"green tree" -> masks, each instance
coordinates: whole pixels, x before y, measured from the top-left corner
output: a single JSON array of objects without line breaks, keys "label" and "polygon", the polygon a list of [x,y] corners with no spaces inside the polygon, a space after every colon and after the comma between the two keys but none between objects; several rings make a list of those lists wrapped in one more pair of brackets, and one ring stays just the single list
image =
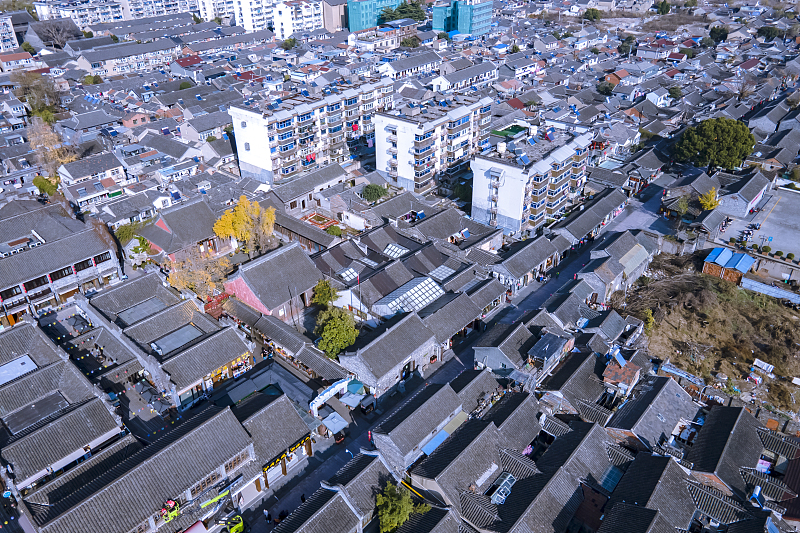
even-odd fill
[{"label": "green tree", "polygon": [[600,53],[600,50],[596,47],[594,47],[590,49],[590,52],[596,55]]},{"label": "green tree", "polygon": [[618,48],[619,55],[627,55],[632,52],[635,47],[636,41],[635,37],[632,35],[628,35],[620,45]]},{"label": "green tree", "polygon": [[745,123],[723,117],[704,120],[698,125],[687,129],[675,147],[674,157],[680,161],[691,161],[698,165],[706,165],[728,169],[739,166],[747,155],[751,154],[756,141]]},{"label": "green tree", "polygon": [[212,135],[210,136],[209,136],[205,139],[207,143],[208,142],[212,142],[217,140],[218,139],[214,136]]},{"label": "green tree", "polygon": [[419,38],[415,36],[405,38],[401,41],[400,45],[404,47],[415,48],[420,46],[421,42]]},{"label": "green tree", "polygon": [[720,202],[717,197],[717,191],[715,187],[712,187],[709,191],[699,196],[699,202],[703,210],[712,210],[719,206]]},{"label": "green tree", "polygon": [[689,206],[689,201],[687,196],[681,196],[675,206],[675,210],[681,217],[687,213]]},{"label": "green tree", "polygon": [[520,48],[516,43],[512,45],[509,50],[509,53],[513,53],[512,54],[520,52]]},{"label": "green tree", "polygon": [[83,79],[82,81],[83,85],[90,85],[94,84],[94,76],[90,74],[87,74]]},{"label": "green tree", "polygon": [[343,309],[335,307],[331,307],[322,311],[318,314],[316,332],[320,339],[318,346],[329,358],[334,359],[342,351],[354,343],[358,335],[358,331],[355,325],[355,321],[351,313]]},{"label": "green tree", "polygon": [[413,513],[423,514],[430,510],[430,506],[426,504],[414,504],[409,490],[399,487],[390,481],[388,481],[382,492],[378,493],[376,499],[376,504],[381,533],[390,533],[395,531],[407,521]]},{"label": "green tree", "polygon": [[338,291],[331,285],[330,281],[322,279],[318,281],[318,282],[313,289],[312,303],[328,308],[338,297]]},{"label": "green tree", "polygon": [[188,81],[183,81],[179,86],[179,90],[182,90],[187,89],[192,87],[192,83]]},{"label": "green tree", "polygon": [[792,170],[790,174],[790,179],[791,179],[796,182],[800,182],[800,166],[795,166]]},{"label": "green tree", "polygon": [[408,18],[417,21],[425,20],[426,17],[425,12],[420,2],[411,1],[413,2],[404,2],[400,4],[394,9],[388,7],[383,10],[380,17],[382,22],[387,22],[400,19]]},{"label": "green tree", "polygon": [[119,227],[114,233],[117,239],[123,246],[127,244],[136,234],[143,225],[140,223],[133,223],[129,224],[125,224]]},{"label": "green tree", "polygon": [[602,95],[609,96],[612,94],[614,88],[613,84],[607,81],[603,81],[598,83],[596,87],[597,92]]},{"label": "green tree", "polygon": [[369,183],[362,190],[361,195],[366,201],[370,202],[374,202],[389,193],[383,186],[376,184]]},{"label": "green tree", "polygon": [[669,93],[670,98],[677,100],[681,98],[682,98],[682,90],[681,88],[677,86],[672,86],[674,87],[670,87],[668,91]]},{"label": "green tree", "polygon": [[728,35],[728,31],[727,27],[723,26],[716,26],[710,30],[710,38],[714,40],[717,43],[724,42]]},{"label": "green tree", "polygon": [[82,31],[83,34],[85,38],[93,38],[94,36],[92,31]]},{"label": "green tree", "polygon": [[285,40],[281,43],[281,47],[285,50],[290,50],[296,46],[298,41],[294,38],[290,38]]},{"label": "green tree", "polygon": [[192,14],[192,17],[194,24],[198,24],[202,22],[202,19],[198,16],[196,14]]},{"label": "green tree", "polygon": [[680,47],[679,52],[686,55],[688,57],[686,58],[691,58],[694,56],[694,52],[692,49],[688,48],[681,48]]},{"label": "green tree", "polygon": [[116,35],[112,34],[111,33],[110,37],[114,43],[118,43],[119,42],[119,38]]},{"label": "green tree", "polygon": [[697,5],[697,0],[686,0],[685,4],[684,2],[684,7],[696,7]]},{"label": "green tree", "polygon": [[757,30],[757,35],[760,37],[764,37],[766,41],[771,41],[780,35],[781,31],[777,28],[772,26],[763,26]]},{"label": "green tree", "polygon": [[21,47],[23,51],[27,52],[32,55],[36,55],[36,51],[35,49],[31,44],[26,41],[22,43]]},{"label": "green tree", "polygon": [[643,323],[644,321],[644,328],[645,332],[649,335],[653,330],[655,325],[655,321],[652,310],[648,308],[649,309],[645,309],[644,314]]},{"label": "green tree", "polygon": [[60,103],[60,95],[52,79],[35,72],[17,70],[11,73],[10,78],[16,88],[15,93],[16,96],[27,103],[33,113],[36,114],[44,109],[54,110]]},{"label": "green tree", "polygon": [[602,14],[598,9],[594,8],[588,8],[584,13],[583,18],[590,21],[595,22],[602,18]]},{"label": "green tree", "polygon": [[336,237],[341,237],[343,233],[341,228],[337,225],[332,225],[325,229],[326,233]]},{"label": "green tree", "polygon": [[444,39],[450,41],[450,37],[448,33],[444,32],[441,32],[436,36],[440,39]]},{"label": "green tree", "polygon": [[711,37],[707,36],[706,36],[701,39],[700,43],[702,47],[707,48],[715,47],[716,46],[716,42]]},{"label": "green tree", "polygon": [[662,0],[658,5],[657,11],[659,15],[665,15],[669,13],[671,9],[671,7],[667,0]]},{"label": "green tree", "polygon": [[33,185],[37,187],[41,193],[51,196],[57,191],[58,185],[53,183],[50,179],[48,179],[43,176],[38,176],[33,179]]}]

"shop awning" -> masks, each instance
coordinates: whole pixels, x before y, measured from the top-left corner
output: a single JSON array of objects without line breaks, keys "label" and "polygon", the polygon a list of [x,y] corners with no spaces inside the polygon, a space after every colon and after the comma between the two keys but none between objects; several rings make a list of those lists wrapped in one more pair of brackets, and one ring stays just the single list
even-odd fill
[{"label": "shop awning", "polygon": [[359,381],[354,379],[349,382],[347,387],[348,393],[364,396],[365,392],[363,383]]},{"label": "shop awning", "polygon": [[346,428],[348,424],[340,414],[334,412],[327,417],[322,421],[326,428],[333,433],[337,433],[342,430]]},{"label": "shop awning", "polygon": [[344,404],[351,408],[355,408],[359,406],[361,399],[366,395],[362,394],[355,394],[348,392],[343,395],[339,400]]}]

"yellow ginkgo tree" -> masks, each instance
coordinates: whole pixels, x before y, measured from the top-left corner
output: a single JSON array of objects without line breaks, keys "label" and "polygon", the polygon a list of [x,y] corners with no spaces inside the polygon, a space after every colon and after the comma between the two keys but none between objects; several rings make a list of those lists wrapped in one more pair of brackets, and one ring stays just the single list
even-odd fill
[{"label": "yellow ginkgo tree", "polygon": [[243,244],[249,254],[256,249],[262,250],[267,247],[274,230],[275,216],[275,207],[263,208],[258,202],[249,200],[242,194],[235,208],[227,210],[215,223],[213,228],[216,235],[222,238],[232,238]]}]

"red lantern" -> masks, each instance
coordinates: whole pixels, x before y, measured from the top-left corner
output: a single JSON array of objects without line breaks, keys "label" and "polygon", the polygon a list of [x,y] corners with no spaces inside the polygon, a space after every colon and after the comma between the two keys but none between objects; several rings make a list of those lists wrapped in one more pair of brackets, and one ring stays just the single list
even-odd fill
[{"label": "red lantern", "polygon": [[355,123],[352,127],[353,131],[357,131],[358,129],[358,125],[356,124]]}]

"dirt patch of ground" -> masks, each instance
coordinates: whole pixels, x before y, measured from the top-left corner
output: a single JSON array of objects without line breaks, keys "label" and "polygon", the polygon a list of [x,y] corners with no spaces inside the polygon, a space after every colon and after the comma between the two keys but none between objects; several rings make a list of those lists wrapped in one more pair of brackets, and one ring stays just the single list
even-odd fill
[{"label": "dirt patch of ground", "polygon": [[662,31],[676,31],[683,27],[688,27],[699,24],[707,23],[702,17],[696,16],[686,13],[670,13],[670,14],[653,17],[640,26],[642,30],[655,32]]},{"label": "dirt patch of ground", "polygon": [[[705,379],[707,384],[713,384],[717,373],[723,373],[730,379],[725,391],[734,392],[734,386],[742,392],[760,402],[795,411],[800,407],[800,395],[794,398],[797,387],[791,384],[792,377],[800,376],[800,312],[785,306],[774,298],[741,289],[732,283],[701,273],[704,253],[680,257],[661,254],[654,259],[647,276],[641,278],[626,296],[616,295],[613,304],[623,315],[629,313],[643,319],[650,310],[656,322],[649,337],[650,356],[669,360],[677,366]],[[771,379],[760,372],[764,380],[760,387],[746,380],[755,357],[775,366],[776,379]]]}]

